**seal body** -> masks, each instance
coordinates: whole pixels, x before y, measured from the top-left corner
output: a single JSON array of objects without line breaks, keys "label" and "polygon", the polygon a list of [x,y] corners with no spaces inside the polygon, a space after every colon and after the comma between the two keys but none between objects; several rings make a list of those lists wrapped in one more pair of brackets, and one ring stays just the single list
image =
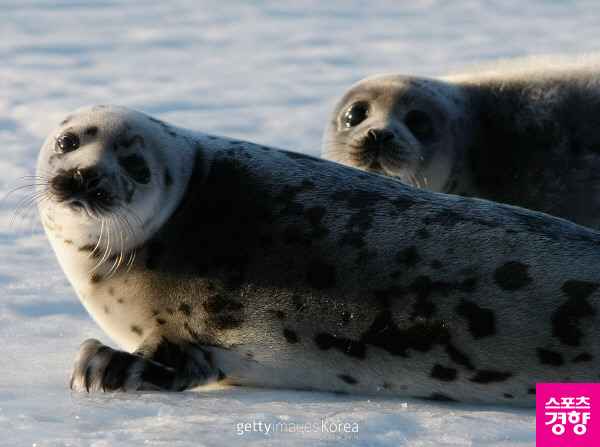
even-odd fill
[{"label": "seal body", "polygon": [[[213,381],[241,385],[526,405],[534,405],[536,382],[596,382],[600,364],[600,279],[600,235],[566,221],[535,212],[485,201],[429,192],[383,177],[312,157],[177,128],[135,111],[116,107],[88,107],[74,113],[50,135],[39,155],[39,177],[48,180],[39,191],[42,220],[61,264],[88,312],[125,351],[115,350],[90,339],[80,347],[73,370],[72,385],[78,389],[148,389],[181,390]],[[85,135],[90,126],[96,129],[92,138]]]},{"label": "seal body", "polygon": [[334,161],[392,177],[434,191],[478,197],[546,212],[595,229],[600,225],[600,188],[599,165],[600,143],[600,57],[589,57],[582,63],[551,64],[553,58],[524,60],[503,60],[485,65],[476,70],[435,79],[422,77],[395,75],[379,75],[360,81],[338,102],[327,124],[323,140],[323,156]]}]

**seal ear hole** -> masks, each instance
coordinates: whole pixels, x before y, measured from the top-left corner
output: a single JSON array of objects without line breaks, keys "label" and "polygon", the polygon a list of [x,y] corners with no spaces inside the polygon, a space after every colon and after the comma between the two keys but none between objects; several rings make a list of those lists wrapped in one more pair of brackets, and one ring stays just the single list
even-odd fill
[{"label": "seal ear hole", "polygon": [[435,131],[433,126],[433,122],[430,116],[425,112],[418,110],[411,110],[405,115],[404,122],[411,133],[420,141],[429,139],[435,135]]},{"label": "seal ear hole", "polygon": [[344,123],[346,127],[350,128],[356,126],[366,119],[370,112],[370,109],[368,103],[364,101],[360,101],[351,105],[346,111],[344,117]]},{"label": "seal ear hole", "polygon": [[132,155],[119,160],[121,165],[132,178],[137,182],[141,184],[146,184],[150,182],[151,178],[151,174],[147,164],[144,158],[138,155]]},{"label": "seal ear hole", "polygon": [[60,154],[73,151],[79,148],[80,144],[79,138],[74,134],[69,132],[61,135],[56,139],[55,148],[55,152]]}]

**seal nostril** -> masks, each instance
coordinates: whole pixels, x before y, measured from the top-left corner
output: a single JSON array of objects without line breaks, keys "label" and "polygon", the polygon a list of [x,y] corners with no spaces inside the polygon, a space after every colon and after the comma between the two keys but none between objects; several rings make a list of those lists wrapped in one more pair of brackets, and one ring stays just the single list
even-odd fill
[{"label": "seal nostril", "polygon": [[98,188],[101,182],[101,178],[99,177],[95,177],[91,179],[90,179],[86,182],[86,186],[87,190],[92,190]]}]

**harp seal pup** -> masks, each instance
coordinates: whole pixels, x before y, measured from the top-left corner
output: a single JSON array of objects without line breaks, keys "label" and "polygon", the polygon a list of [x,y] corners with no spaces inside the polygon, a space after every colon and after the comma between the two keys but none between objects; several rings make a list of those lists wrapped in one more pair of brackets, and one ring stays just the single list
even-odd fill
[{"label": "harp seal pup", "polygon": [[552,216],[481,200],[430,192],[322,159],[177,127],[128,108],[90,105],[71,114],[50,135],[39,152],[37,193],[43,225],[61,265],[87,311],[121,349],[111,348],[93,339],[84,342],[77,353],[70,386],[78,390],[182,390],[217,381],[225,384],[522,405],[534,405],[536,382],[595,382],[600,370],[600,234]]},{"label": "harp seal pup", "polygon": [[328,121],[323,138],[322,155],[327,159],[395,178],[432,191],[478,197],[546,212],[597,229],[600,221],[600,55],[592,54],[577,57],[543,56],[493,61],[466,68],[464,72],[438,78],[388,74],[369,77],[355,84],[336,105]]}]

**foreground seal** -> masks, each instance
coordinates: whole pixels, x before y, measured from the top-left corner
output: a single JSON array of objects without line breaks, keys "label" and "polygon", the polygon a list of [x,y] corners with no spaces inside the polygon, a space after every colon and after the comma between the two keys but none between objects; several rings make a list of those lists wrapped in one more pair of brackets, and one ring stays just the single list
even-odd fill
[{"label": "foreground seal", "polygon": [[600,57],[590,57],[579,63],[552,64],[552,59],[503,60],[485,65],[477,70],[436,79],[432,78],[388,74],[367,78],[354,85],[335,106],[325,129],[322,155],[327,159],[395,178],[432,191],[479,197],[545,212],[597,229],[600,223]]},{"label": "foreground seal", "polygon": [[71,383],[78,390],[150,389],[181,390],[215,381],[239,385],[533,405],[536,382],[597,382],[600,369],[600,234],[550,216],[490,202],[428,192],[382,176],[370,174],[321,159],[178,128],[132,110],[116,107],[87,107],[72,114],[53,131],[41,150],[38,165],[40,213],[48,236],[64,270],[88,312],[124,352],[88,339],[78,351]]}]

